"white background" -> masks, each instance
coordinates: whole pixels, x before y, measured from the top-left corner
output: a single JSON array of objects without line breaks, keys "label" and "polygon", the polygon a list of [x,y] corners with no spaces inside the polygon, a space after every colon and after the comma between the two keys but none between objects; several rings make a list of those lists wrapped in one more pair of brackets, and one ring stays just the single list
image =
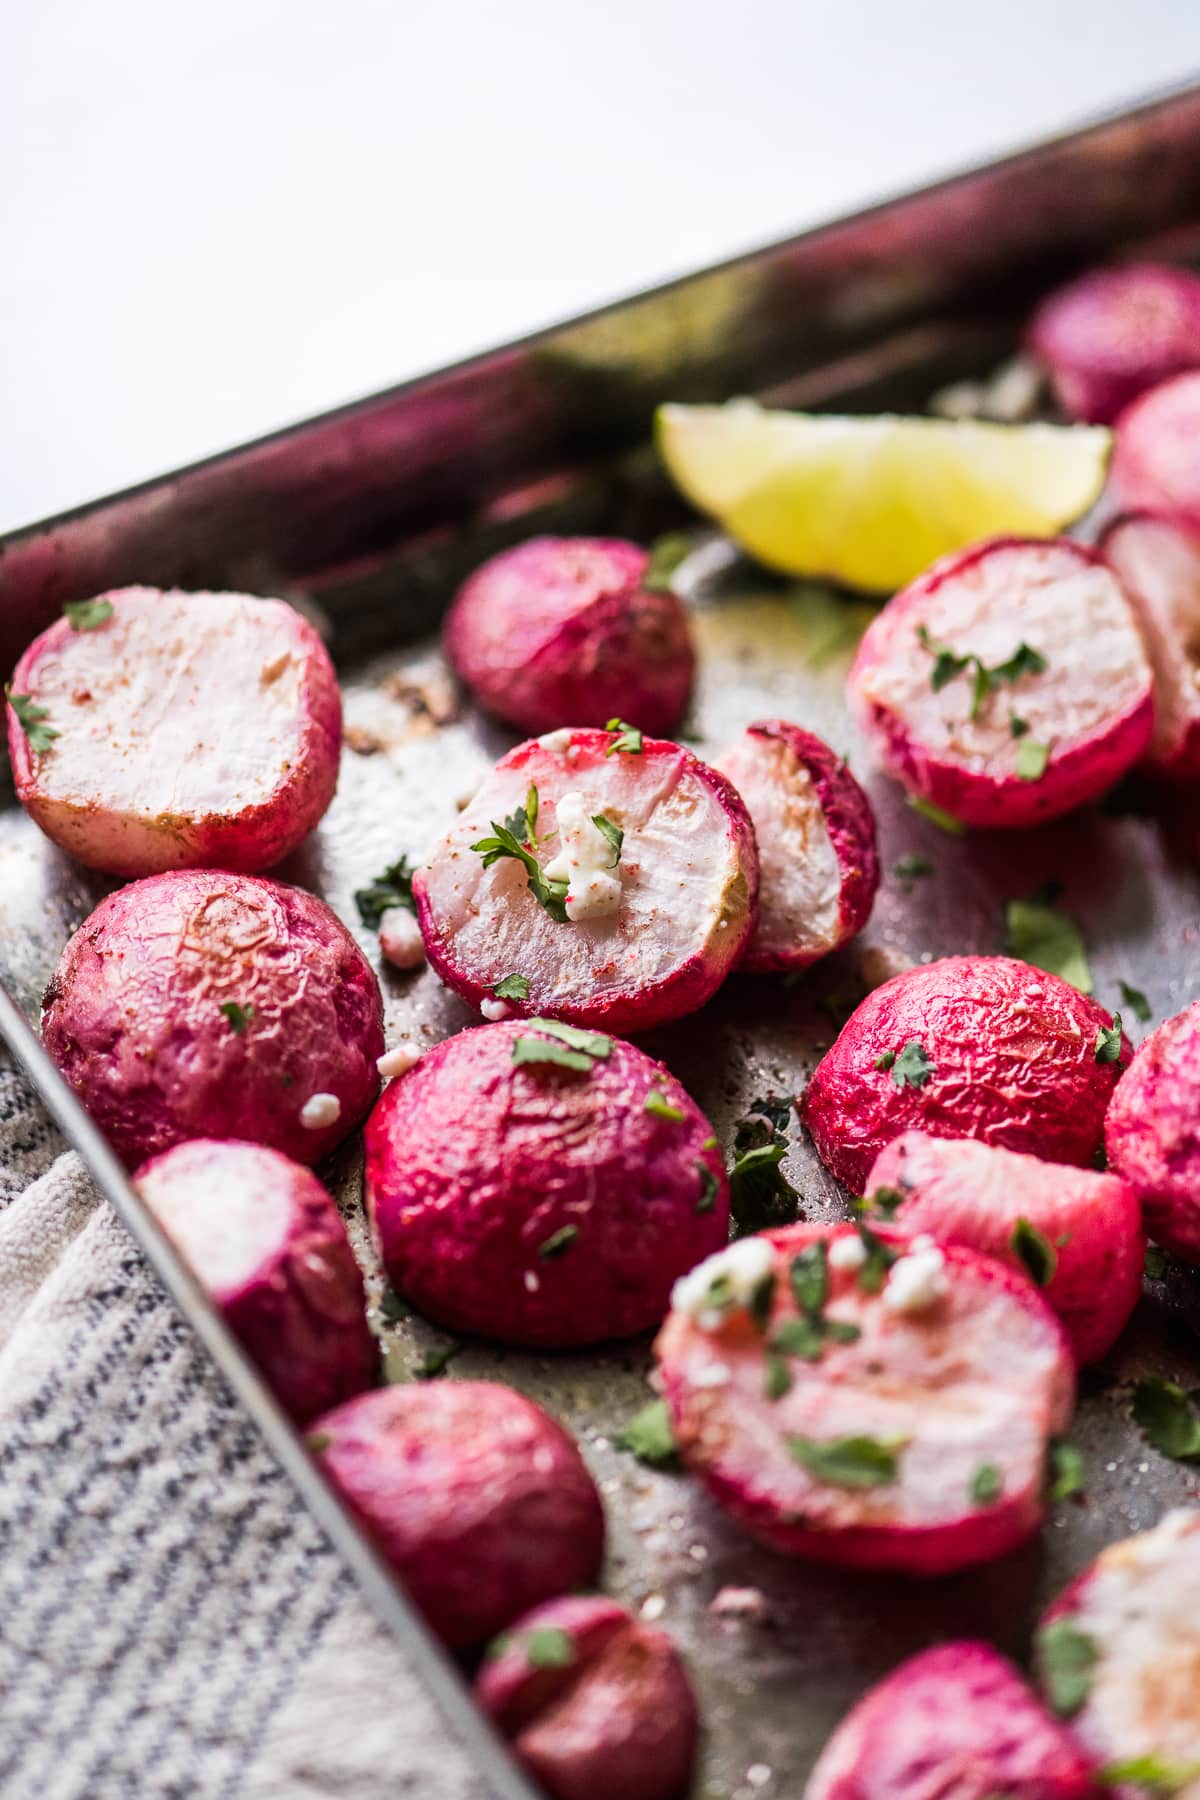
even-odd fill
[{"label": "white background", "polygon": [[259,0],[0,0],[0,529],[34,519],[622,293],[1039,136],[1200,71],[1199,0],[769,0]]}]

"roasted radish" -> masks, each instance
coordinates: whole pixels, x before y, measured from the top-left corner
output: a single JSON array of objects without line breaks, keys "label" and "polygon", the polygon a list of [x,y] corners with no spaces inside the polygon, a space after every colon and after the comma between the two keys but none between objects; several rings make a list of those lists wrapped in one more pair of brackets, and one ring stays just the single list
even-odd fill
[{"label": "roasted radish", "polygon": [[303,890],[256,877],[193,869],[164,873],[119,889],[101,903],[69,941],[46,991],[42,1030],[46,1047],[119,1156],[131,1167],[190,1138],[231,1138],[267,1145],[307,1165],[318,1161],[360,1123],[380,1087],[376,1063],[384,1048],[381,999],[375,976],[349,933],[324,903]]},{"label": "roasted radish", "polygon": [[888,604],[865,633],[849,677],[850,700],[889,773],[920,799],[972,827],[1025,827],[1050,820],[1099,795],[1144,754],[1153,726],[1151,673],[1132,608],[1115,576],[1097,554],[1072,541],[997,539],[944,558]]},{"label": "roasted radish", "polygon": [[710,997],[742,954],[757,916],[758,860],[749,815],[728,780],[682,747],[623,726],[609,731],[564,731],[520,745],[502,759],[412,882],[429,960],[446,983],[476,1007],[500,994],[515,1012],[620,1030],[643,1030],[693,1011]]},{"label": "roasted radish", "polygon": [[135,1176],[138,1190],[214,1302],[286,1411],[300,1423],[371,1386],[377,1363],[376,1345],[366,1322],[363,1281],[335,1203],[313,1173],[274,1151],[246,1143],[199,1140],[179,1145],[144,1165]]},{"label": "roasted radish", "polygon": [[1093,1780],[1093,1763],[1066,1729],[1051,1717],[1014,1667],[989,1645],[971,1640],[941,1644],[909,1659],[859,1701],[830,1738],[807,1785],[804,1800],[1026,1800],[1091,1800],[1100,1793]]},{"label": "roasted radish", "polygon": [[1104,1132],[1109,1166],[1135,1189],[1141,1200],[1146,1227],[1151,1239],[1191,1263],[1200,1264],[1200,1001],[1159,1026],[1140,1046],[1109,1105]]},{"label": "roasted radish", "polygon": [[1147,761],[1160,773],[1174,780],[1193,781],[1200,777],[1200,539],[1165,520],[1136,514],[1117,520],[1103,536],[1101,547],[1135,607],[1153,672],[1155,725]]},{"label": "roasted radish", "polygon": [[1111,469],[1111,488],[1122,506],[1172,519],[1182,526],[1200,532],[1200,371],[1181,375],[1148,392],[1126,409],[1118,420],[1116,448]]},{"label": "roasted radish", "polygon": [[979,1141],[938,1139],[912,1130],[891,1143],[876,1160],[865,1185],[867,1218],[886,1217],[909,1233],[929,1233],[936,1241],[974,1248],[1029,1274],[1063,1322],[1079,1365],[1095,1361],[1107,1352],[1126,1324],[1141,1293],[1145,1246],[1138,1198],[1130,1186],[1115,1175],[1050,1163]]},{"label": "roasted radish", "polygon": [[752,724],[738,741],[717,758],[715,766],[729,777],[748,807],[754,825],[760,860],[759,920],[741,965],[751,971],[804,969],[860,932],[869,917],[879,879],[874,817],[869,801],[843,760],[812,733],[777,719]]},{"label": "roasted radish", "polygon": [[699,1732],[697,1707],[688,1674],[669,1636],[631,1616],[624,1607],[600,1595],[553,1600],[521,1618],[492,1647],[476,1683],[476,1696],[542,1789],[557,1800],[678,1800],[687,1792]]},{"label": "roasted radish", "polygon": [[307,1439],[332,1487],[362,1524],[441,1640],[458,1651],[480,1646],[531,1607],[594,1580],[604,1549],[604,1519],[599,1495],[571,1437],[536,1404],[506,1387],[488,1382],[435,1381],[397,1386],[358,1396],[315,1421]]},{"label": "roasted radish", "polygon": [[1108,1546],[1050,1609],[1037,1636],[1037,1661],[1043,1689],[1052,1708],[1069,1720],[1073,1734],[1112,1782],[1115,1793],[1131,1798],[1147,1791],[1174,1795],[1177,1800],[1200,1800],[1200,1510],[1182,1509],[1169,1512],[1156,1528]]},{"label": "roasted radish", "polygon": [[1178,373],[1200,366],[1200,276],[1170,265],[1134,264],[1091,271],[1052,293],[1036,310],[1028,331],[1028,346],[1050,372],[1055,393],[1064,411],[1074,419],[1106,424],[1139,394]]},{"label": "roasted radish", "polygon": [[424,1313],[445,1325],[521,1344],[564,1346],[629,1335],[661,1322],[675,1278],[726,1241],[730,1205],[723,1161],[710,1124],[668,1070],[626,1042],[544,1021],[487,1025],[441,1043],[384,1092],[366,1130],[366,1194],[377,1241],[392,1283]]},{"label": "roasted radish", "polygon": [[128,877],[194,866],[254,871],[269,867],[295,848],[319,821],[332,799],[337,779],[341,729],[341,699],[330,658],[313,628],[285,602],[242,595],[127,588],[73,606],[26,649],[12,677],[8,714],[9,744],[18,798],[43,831],[71,855],[93,868]]},{"label": "roasted radish", "polygon": [[462,586],[447,616],[444,639],[447,655],[462,680],[489,711],[529,735],[575,725],[603,727],[612,716],[622,715],[652,734],[669,732],[681,719],[690,691],[695,663],[686,614],[675,593],[643,585],[650,557],[643,548],[621,539],[537,537],[490,559]]},{"label": "roasted radish", "polygon": [[1042,1520],[1048,1442],[1070,1420],[1074,1366],[1063,1329],[1030,1281],[975,1251],[904,1237],[887,1227],[803,1225],[736,1242],[676,1283],[670,1315],[656,1343],[661,1382],[681,1454],[727,1510],[753,1535],[780,1550],[830,1562],[934,1574],[986,1561],[1030,1537]]},{"label": "roasted radish", "polygon": [[910,1128],[945,1138],[978,1138],[986,1143],[1081,1167],[1089,1166],[1101,1140],[1105,1109],[1130,1050],[1124,1039],[1113,1040],[1111,1015],[1062,979],[1005,956],[970,956],[945,959],[896,974],[862,1001],[816,1069],[802,1103],[802,1116],[825,1165],[857,1195],[861,1193],[877,1155]]}]

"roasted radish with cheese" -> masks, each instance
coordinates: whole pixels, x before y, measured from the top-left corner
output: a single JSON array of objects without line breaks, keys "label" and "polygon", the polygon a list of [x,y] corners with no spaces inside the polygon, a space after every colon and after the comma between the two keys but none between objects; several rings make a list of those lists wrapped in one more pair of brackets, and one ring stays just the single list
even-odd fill
[{"label": "roasted radish with cheese", "polygon": [[383,1052],[382,1006],[376,977],[347,930],[323,902],[305,891],[261,878],[217,871],[171,871],[125,887],[104,899],[69,941],[46,991],[41,1033],[47,1049],[118,1155],[131,1167],[189,1138],[230,1138],[264,1144],[308,1165],[319,1161],[359,1124],[379,1089],[378,1058]]},{"label": "roasted radish with cheese", "polygon": [[1147,1232],[1155,1242],[1189,1262],[1200,1265],[1200,1001],[1159,1026],[1139,1048],[1107,1111],[1105,1137],[1109,1166],[1135,1189],[1141,1200]]},{"label": "roasted radish with cheese", "polygon": [[329,1482],[367,1532],[439,1637],[455,1650],[477,1649],[532,1606],[594,1581],[604,1550],[604,1517],[599,1495],[571,1437],[533,1402],[502,1385],[480,1381],[435,1381],[394,1386],[355,1398],[313,1422],[307,1439]]},{"label": "roasted radish with cheese", "polygon": [[804,1800],[997,1800],[1095,1800],[1102,1791],[1094,1784],[1092,1762],[1066,1728],[1051,1717],[1014,1667],[989,1645],[971,1640],[940,1644],[907,1660],[859,1701],[830,1738],[805,1789]]},{"label": "roasted radish with cheese", "polygon": [[518,1620],[491,1648],[476,1683],[476,1697],[544,1792],[563,1800],[680,1800],[687,1791],[699,1734],[697,1706],[686,1668],[667,1633],[642,1623],[617,1603],[602,1596],[572,1596],[549,1602]]},{"label": "roasted radish with cheese", "polygon": [[476,1007],[499,996],[518,1014],[549,1014],[573,1024],[639,1031],[692,1012],[707,1000],[738,961],[754,928],[759,864],[749,815],[729,781],[676,743],[651,739],[630,726],[561,732],[521,744],[500,761],[413,881],[413,892],[429,958],[443,981]]},{"label": "roasted radish with cheese", "polygon": [[461,588],[446,619],[444,641],[449,661],[483,706],[497,717],[530,734],[578,725],[601,727],[613,716],[624,715],[649,733],[668,733],[681,719],[691,688],[694,659],[685,609],[674,593],[644,584],[650,558],[643,548],[620,539],[539,537],[496,555],[478,569]]},{"label": "roasted radish with cheese", "polygon": [[944,558],[885,606],[863,637],[849,679],[850,700],[888,772],[916,797],[972,827],[1025,827],[1048,821],[1099,795],[1144,754],[1153,726],[1150,668],[1130,603],[1115,576],[1096,553],[1068,540],[997,539]]},{"label": "roasted radish with cheese", "polygon": [[1068,1720],[1073,1735],[1102,1768],[1121,1796],[1152,1792],[1175,1795],[1176,1800],[1200,1800],[1200,1510],[1182,1509],[1169,1512],[1154,1529],[1109,1545],[1048,1611],[1037,1636],[1036,1655],[1041,1684],[1051,1707]]},{"label": "roasted radish with cheese", "polygon": [[286,1411],[300,1423],[371,1386],[377,1363],[376,1345],[366,1321],[363,1280],[334,1200],[311,1172],[274,1151],[246,1143],[199,1140],[181,1144],[144,1165],[134,1178],[139,1192],[212,1299]]},{"label": "roasted radish with cheese", "polygon": [[1063,1329],[1030,1282],[987,1256],[920,1237],[908,1240],[888,1227],[802,1225],[735,1242],[676,1283],[670,1315],[656,1343],[660,1380],[681,1454],[721,1503],[751,1534],[778,1549],[833,1563],[935,1574],[987,1561],[1030,1537],[1043,1519],[1047,1445],[1071,1418],[1073,1362]]},{"label": "roasted radish with cheese", "polygon": [[629,1335],[661,1322],[674,1279],[727,1240],[729,1205],[724,1163],[710,1124],[668,1070],[636,1048],[604,1034],[534,1020],[485,1026],[441,1043],[384,1092],[366,1130],[366,1194],[374,1231],[390,1279],[420,1310],[446,1326],[518,1343],[562,1347]]},{"label": "roasted radish with cheese", "polygon": [[1005,956],[952,957],[902,972],[863,999],[815,1070],[801,1105],[802,1116],[825,1165],[858,1196],[878,1155],[906,1130],[920,1130],[941,1138],[972,1138],[1056,1162],[1088,1167],[1101,1141],[1105,1109],[1130,1050],[1105,1010],[1060,978]]},{"label": "roasted radish with cheese", "polygon": [[1117,439],[1110,479],[1113,492],[1123,507],[1144,510],[1200,532],[1200,371],[1180,375],[1145,394],[1123,412],[1118,422]]},{"label": "roasted radish with cheese", "polygon": [[1156,771],[1174,780],[1193,781],[1200,777],[1200,539],[1170,523],[1145,514],[1133,514],[1116,521],[1100,540],[1104,555],[1117,574],[1137,612],[1153,673],[1155,724],[1147,761]]},{"label": "roasted radish with cheese", "polygon": [[803,969],[842,945],[860,931],[869,917],[879,879],[874,817],[869,800],[841,758],[812,733],[780,720],[755,723],[714,762],[745,800],[754,825],[760,860],[759,921],[742,961],[742,968],[753,971]]},{"label": "roasted radish with cheese", "polygon": [[254,871],[269,867],[295,848],[319,821],[334,795],[340,750],[341,700],[331,661],[315,630],[285,602],[242,595],[127,588],[67,608],[67,615],[34,640],[16,666],[9,693],[9,744],[18,798],[44,832],[70,854],[92,868],[128,878],[195,866]]},{"label": "roasted radish with cheese", "polygon": [[886,1218],[909,1233],[929,1233],[936,1241],[974,1248],[1027,1273],[1062,1320],[1079,1364],[1091,1363],[1104,1355],[1124,1328],[1141,1293],[1145,1248],[1138,1197],[1130,1186],[1115,1175],[1053,1163],[970,1139],[946,1140],[912,1130],[894,1141],[878,1156],[865,1185],[866,1217]]},{"label": "roasted radish with cheese", "polygon": [[1132,264],[1091,271],[1052,293],[1036,310],[1028,331],[1029,348],[1048,369],[1061,406],[1073,419],[1108,424],[1138,395],[1170,377],[1200,366],[1200,275],[1170,265]]}]

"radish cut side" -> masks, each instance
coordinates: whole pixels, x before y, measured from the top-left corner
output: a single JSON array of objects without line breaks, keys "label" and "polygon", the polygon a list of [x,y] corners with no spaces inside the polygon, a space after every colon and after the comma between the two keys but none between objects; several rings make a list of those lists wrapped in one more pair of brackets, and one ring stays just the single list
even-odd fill
[{"label": "radish cut side", "polygon": [[1155,724],[1148,760],[1161,773],[1175,780],[1190,781],[1200,778],[1200,540],[1168,522],[1145,515],[1132,515],[1115,522],[1102,538],[1102,551],[1119,577],[1137,613],[1153,672]]}]

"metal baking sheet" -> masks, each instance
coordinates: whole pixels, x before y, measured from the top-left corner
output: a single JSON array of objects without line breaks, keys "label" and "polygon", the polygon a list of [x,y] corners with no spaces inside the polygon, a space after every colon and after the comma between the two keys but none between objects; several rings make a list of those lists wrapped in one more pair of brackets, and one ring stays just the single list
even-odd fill
[{"label": "metal baking sheet", "polygon": [[[356,918],[351,894],[402,852],[420,857],[511,737],[461,703],[439,657],[433,629],[460,573],[499,545],[541,529],[598,528],[645,538],[680,517],[645,448],[648,400],[750,389],[829,403],[921,407],[947,375],[986,370],[1007,347],[1029,298],[1070,260],[1159,234],[1179,254],[1200,244],[1200,93],[1194,93],[613,312],[0,545],[0,622],[15,643],[64,601],[131,577],[284,592],[322,623],[341,669],[347,729],[339,794],[321,828],[278,873],[327,897],[379,968],[377,946]],[[1039,1606],[1102,1546],[1195,1494],[1196,1477],[1146,1447],[1127,1415],[1131,1379],[1153,1369],[1200,1386],[1200,1282],[1179,1270],[1152,1284],[1119,1351],[1084,1377],[1074,1435],[1086,1458],[1087,1500],[1064,1503],[1036,1543],[978,1571],[932,1582],[820,1569],[756,1548],[685,1476],[648,1470],[615,1446],[622,1427],[648,1397],[649,1339],[582,1353],[540,1356],[463,1343],[444,1377],[494,1375],[544,1403],[575,1431],[604,1494],[611,1530],[606,1586],[677,1636],[701,1688],[707,1740],[696,1792],[708,1800],[794,1797],[831,1727],[861,1690],[911,1651],[954,1634],[985,1635],[1022,1660]],[[781,714],[808,725],[849,756],[877,807],[885,881],[870,925],[858,942],[796,983],[735,977],[701,1014],[638,1040],[672,1066],[726,1141],[754,1093],[798,1094],[833,1034],[831,1015],[855,989],[902,962],[1001,947],[1003,904],[1054,879],[1086,935],[1099,998],[1115,1002],[1120,978],[1146,991],[1158,1021],[1200,994],[1195,821],[1185,809],[1091,808],[1038,833],[948,837],[913,813],[867,763],[846,719],[841,692],[853,644],[872,608],[821,587],[769,579],[715,538],[702,540],[686,571],[701,656],[688,740],[704,756],[754,718]],[[0,971],[30,1018],[65,939],[111,885],[69,863],[11,804],[0,813]],[[327,1170],[365,1265],[390,1379],[403,1379],[446,1335],[414,1319],[386,1321],[361,1209],[361,1153],[354,1139]],[[429,1044],[476,1021],[427,969],[406,977],[381,967],[388,1036]],[[847,1202],[794,1125],[788,1167],[809,1218],[840,1216]],[[914,850],[937,868],[909,894],[890,870]],[[1006,260],[977,256],[962,241],[968,217],[982,240],[992,222]],[[778,298],[809,295],[817,355]],[[728,1586],[762,1596],[752,1617],[713,1610]],[[577,417],[589,396],[604,395],[602,427]],[[742,316],[757,320],[753,342],[730,342]]]}]

